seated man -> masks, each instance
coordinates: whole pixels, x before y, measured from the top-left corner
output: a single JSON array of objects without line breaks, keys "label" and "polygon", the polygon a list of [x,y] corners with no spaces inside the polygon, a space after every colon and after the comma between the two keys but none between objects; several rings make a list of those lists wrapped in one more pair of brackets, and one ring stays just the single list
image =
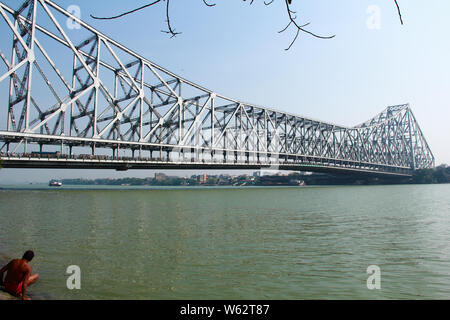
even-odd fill
[{"label": "seated man", "polygon": [[[11,261],[5,266],[0,270],[0,284],[4,284],[6,291],[11,294],[17,297],[21,296],[22,300],[30,300],[25,295],[27,287],[36,282],[38,278],[38,274],[31,275],[32,269],[28,263],[33,259],[34,255],[33,251],[29,250],[23,255],[22,259],[15,259]],[[3,282],[3,275],[6,270],[7,272],[6,276]]]}]

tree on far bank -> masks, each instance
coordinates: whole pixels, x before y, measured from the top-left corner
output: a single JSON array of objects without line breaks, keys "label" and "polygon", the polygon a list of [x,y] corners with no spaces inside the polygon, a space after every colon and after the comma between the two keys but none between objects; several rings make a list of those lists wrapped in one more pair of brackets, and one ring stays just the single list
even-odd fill
[{"label": "tree on far bank", "polygon": [[450,167],[445,164],[441,164],[435,168],[429,169],[422,169],[414,171],[413,176],[413,183],[423,184],[440,183],[450,183]]}]

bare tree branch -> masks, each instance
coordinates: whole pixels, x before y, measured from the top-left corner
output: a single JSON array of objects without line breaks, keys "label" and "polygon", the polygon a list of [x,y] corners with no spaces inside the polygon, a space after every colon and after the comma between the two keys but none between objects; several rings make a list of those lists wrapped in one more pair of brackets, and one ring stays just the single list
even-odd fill
[{"label": "bare tree branch", "polygon": [[297,38],[300,32],[303,32],[311,35],[314,37],[322,39],[330,39],[335,37],[335,35],[329,36],[321,36],[314,33],[310,31],[304,29],[305,26],[309,25],[309,23],[306,24],[301,26],[298,25],[295,20],[297,18],[292,16],[292,13],[294,13],[290,8],[291,0],[285,0],[286,8],[289,18],[290,21],[288,25],[282,32],[286,31],[288,27],[292,24],[297,28],[297,31],[294,39],[286,50],[286,51],[290,49]]},{"label": "bare tree branch", "polygon": [[169,6],[170,0],[167,0],[166,9],[166,15],[167,21],[168,31],[163,31],[162,29],[162,32],[166,33],[171,34],[171,38],[175,37],[177,34],[181,34],[181,32],[175,32],[175,30],[171,28],[169,13]]},{"label": "bare tree branch", "polygon": [[[152,6],[157,4],[161,2],[162,1],[166,1],[166,21],[168,29],[168,31],[161,30],[161,32],[166,33],[171,35],[171,38],[176,36],[177,35],[182,33],[180,32],[175,32],[175,28],[173,30],[170,22],[170,18],[169,11],[170,0],[155,0],[155,1],[138,8],[123,13],[115,16],[109,17],[98,17],[94,16],[91,14],[90,16],[95,19],[102,20],[108,20],[117,19]],[[209,4],[204,0],[203,1],[204,4],[210,7],[215,6],[215,4]]]},{"label": "bare tree branch", "polygon": [[398,0],[394,0],[394,1],[396,5],[397,9],[401,24],[403,25],[403,21],[401,13],[400,7],[397,1]]},{"label": "bare tree branch", "polygon": [[[289,21],[285,28],[278,32],[280,33],[285,32],[290,26],[294,26],[296,29],[296,34],[289,47],[284,50],[289,50],[297,39],[301,31],[302,32],[308,34],[316,38],[323,39],[332,39],[336,35],[326,36],[319,35],[311,31],[303,29],[311,23],[307,23],[302,25],[297,24],[296,19],[295,12],[291,10],[292,0],[284,0],[287,14],[288,14]],[[115,16],[107,17],[99,17],[91,15],[92,18],[102,20],[108,20],[117,19],[144,9],[155,5],[161,2],[166,1],[166,21],[168,29],[167,31],[162,30],[160,31],[169,34],[174,37],[182,32],[177,32],[171,27],[169,9],[170,0],[156,0],[152,2],[140,7],[123,13]],[[397,0],[394,0],[400,21],[403,26],[403,20],[401,12],[400,7]],[[214,3],[210,3],[206,0],[202,0],[204,4],[209,7],[213,7],[217,5]],[[271,5],[275,0],[270,0],[267,2],[264,0],[264,4],[267,6]],[[251,6],[255,0],[250,0],[250,4]],[[243,0],[244,2],[247,0]]]},{"label": "bare tree branch", "polygon": [[108,17],[98,17],[94,16],[91,14],[90,16],[95,19],[102,20],[108,20],[115,19],[128,15],[146,8],[154,5],[162,1],[163,0],[157,0],[153,2],[143,6],[121,14],[116,16]]},{"label": "bare tree branch", "polygon": [[205,1],[207,0],[203,0],[203,2],[206,6],[211,7],[215,6],[217,4],[213,3],[215,4],[210,4]]}]

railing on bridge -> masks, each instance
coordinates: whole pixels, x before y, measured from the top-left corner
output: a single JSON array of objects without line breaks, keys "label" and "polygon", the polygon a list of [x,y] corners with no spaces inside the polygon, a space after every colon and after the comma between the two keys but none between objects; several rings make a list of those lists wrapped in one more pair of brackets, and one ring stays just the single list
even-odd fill
[{"label": "railing on bridge", "polygon": [[[9,91],[0,91],[8,108],[0,108],[0,149],[5,167],[50,167],[59,165],[69,167],[148,168],[156,164],[172,168],[197,167],[210,168],[277,167],[295,170],[312,169],[357,170],[390,174],[410,174],[413,169],[434,167],[434,157],[409,106],[405,105],[389,107],[377,116],[361,125],[349,128],[245,103],[225,97],[171,73],[101,33],[49,0],[27,0],[14,10],[0,1],[1,29],[0,56],[3,63],[0,68],[0,85],[9,79]],[[73,30],[66,27],[68,18],[71,26],[78,26]],[[54,157],[42,152],[54,153]]]}]

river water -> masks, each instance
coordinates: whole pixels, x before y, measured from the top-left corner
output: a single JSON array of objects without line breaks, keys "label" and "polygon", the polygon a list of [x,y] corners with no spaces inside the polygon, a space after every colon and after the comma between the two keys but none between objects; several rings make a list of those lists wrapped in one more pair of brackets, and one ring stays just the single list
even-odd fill
[{"label": "river water", "polygon": [[[434,185],[293,187],[201,188],[102,188],[64,187],[56,190],[38,186],[6,187],[0,192],[0,260],[21,256],[26,249],[33,249],[36,255],[31,264],[41,279],[29,289],[33,297],[48,299],[450,299],[450,185]],[[66,268],[76,264],[81,270],[81,289],[68,290]],[[379,266],[381,289],[369,290],[367,286],[367,268],[372,265]]]}]

